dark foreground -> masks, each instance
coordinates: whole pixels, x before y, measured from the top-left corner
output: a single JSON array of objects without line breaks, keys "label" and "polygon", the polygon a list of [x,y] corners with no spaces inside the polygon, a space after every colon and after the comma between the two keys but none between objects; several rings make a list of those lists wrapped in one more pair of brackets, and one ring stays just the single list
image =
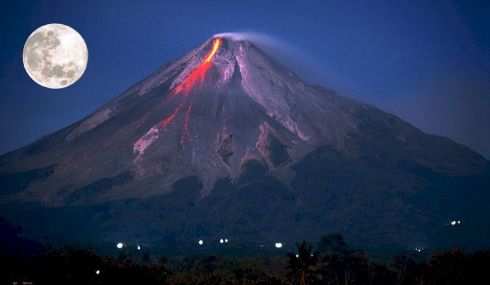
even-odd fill
[{"label": "dark foreground", "polygon": [[136,254],[121,249],[118,256],[101,256],[87,249],[70,248],[54,249],[43,249],[33,256],[28,257],[4,251],[1,256],[0,267],[0,284],[490,284],[490,251],[482,251],[469,254],[465,254],[458,250],[441,253],[430,253],[423,257],[419,255],[394,256],[387,262],[374,261],[360,250],[350,250],[340,235],[332,234],[322,238],[315,248],[306,242],[298,243],[296,251],[280,257],[227,257],[206,254],[186,257],[158,257],[151,254],[148,249],[142,249]]}]

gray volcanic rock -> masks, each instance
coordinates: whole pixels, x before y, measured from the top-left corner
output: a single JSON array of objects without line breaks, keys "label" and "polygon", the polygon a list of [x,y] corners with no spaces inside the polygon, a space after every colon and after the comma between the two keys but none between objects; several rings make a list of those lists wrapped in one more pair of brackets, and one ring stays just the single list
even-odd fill
[{"label": "gray volcanic rock", "polygon": [[[464,207],[489,201],[489,162],[475,152],[446,138],[426,134],[393,116],[368,105],[344,98],[325,88],[308,85],[249,42],[224,37],[210,39],[188,54],[151,75],[86,118],[20,149],[0,157],[0,213],[27,225],[10,205],[39,204],[35,211],[59,211],[72,213],[73,209],[85,209],[85,232],[108,239],[120,237],[156,240],[165,233],[172,233],[172,241],[231,232],[245,240],[272,239],[282,234],[286,240],[316,237],[328,231],[341,231],[356,242],[409,244],[416,241],[429,242],[436,235],[431,228],[441,226],[454,215],[473,217]],[[489,226],[488,209],[479,221]],[[64,220],[52,224],[52,232],[62,225]],[[462,189],[464,182],[473,185],[471,190]],[[443,201],[454,208],[443,207],[435,201]],[[143,220],[146,228],[137,226]],[[460,196],[466,190],[466,199]]]},{"label": "gray volcanic rock", "polygon": [[[126,171],[134,173],[134,180],[100,196],[100,200],[158,195],[169,191],[175,181],[188,175],[198,175],[204,183],[203,195],[207,194],[216,180],[221,177],[237,177],[242,163],[249,159],[264,159],[272,167],[294,162],[316,147],[325,144],[341,147],[348,134],[356,132],[357,119],[353,112],[363,106],[337,96],[331,92],[307,86],[289,71],[278,65],[249,42],[223,39],[202,82],[198,80],[188,92],[176,93],[176,88],[197,69],[212,46],[211,39],[186,56],[146,79],[87,118],[73,125],[20,150],[3,157],[4,167],[0,168],[1,172],[19,172],[54,164],[57,168],[51,176],[32,185],[15,199],[42,200],[53,205],[63,205],[66,194],[95,181]],[[341,109],[344,103],[349,105],[345,110]]]}]

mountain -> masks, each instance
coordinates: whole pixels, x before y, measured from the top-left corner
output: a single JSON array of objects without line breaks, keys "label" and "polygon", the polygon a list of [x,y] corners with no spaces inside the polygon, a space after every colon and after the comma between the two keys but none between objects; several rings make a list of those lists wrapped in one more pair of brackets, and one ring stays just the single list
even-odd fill
[{"label": "mountain", "polygon": [[[490,233],[490,163],[477,153],[446,138],[427,134],[396,117],[371,106],[339,96],[334,91],[304,83],[293,73],[260,50],[251,42],[230,37],[213,37],[180,59],[165,66],[82,120],[24,147],[0,157],[0,215],[25,228],[27,234],[65,240],[103,240],[109,242],[119,240],[195,247],[195,239],[215,240],[222,236],[247,245],[261,244],[270,246],[273,241],[291,242],[303,239],[314,239],[327,232],[342,232],[351,243],[370,246],[437,247],[454,245],[472,247],[488,246]],[[463,222],[451,225],[452,220]]]}]

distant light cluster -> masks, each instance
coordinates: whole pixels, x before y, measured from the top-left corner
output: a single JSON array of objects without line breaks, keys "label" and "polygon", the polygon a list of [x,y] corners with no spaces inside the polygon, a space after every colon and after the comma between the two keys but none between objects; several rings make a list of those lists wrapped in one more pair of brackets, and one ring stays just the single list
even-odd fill
[{"label": "distant light cluster", "polygon": [[[137,243],[133,245],[129,245],[122,242],[117,242],[116,244],[116,248],[120,250],[127,247],[130,248],[134,246],[137,251],[143,250],[141,245]],[[227,238],[222,237],[217,240],[218,244],[223,245],[229,243],[229,239]],[[278,241],[273,244],[275,248],[279,249],[283,248],[286,244]],[[205,242],[203,239],[198,239],[197,242],[198,246],[203,246]],[[96,270],[96,275],[100,274],[100,270]],[[262,248],[266,246],[262,244],[258,245]],[[297,255],[296,253],[296,257],[299,257],[298,253]],[[415,248],[415,251],[417,251],[417,248]]]},{"label": "distant light cluster", "polygon": [[461,224],[461,221],[459,220],[453,220],[449,222],[448,225],[451,226],[455,226]]},{"label": "distant light cluster", "polygon": [[[228,238],[220,238],[218,241],[219,244],[224,244],[229,242]],[[198,241],[198,245],[202,245],[204,244],[204,240],[200,239]]]}]

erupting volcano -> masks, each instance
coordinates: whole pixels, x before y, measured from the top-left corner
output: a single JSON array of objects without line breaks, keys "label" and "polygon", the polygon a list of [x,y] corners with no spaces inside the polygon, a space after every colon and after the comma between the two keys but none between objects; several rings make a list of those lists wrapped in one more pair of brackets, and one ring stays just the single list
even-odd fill
[{"label": "erupting volcano", "polygon": [[[334,91],[304,83],[294,74],[248,41],[217,35],[181,58],[167,65],[114,99],[86,118],[20,149],[0,157],[1,213],[24,227],[28,233],[76,238],[82,230],[86,239],[162,241],[170,246],[191,240],[225,236],[251,244],[280,240],[286,242],[317,238],[327,232],[341,232],[350,241],[376,246],[390,243],[398,245],[449,243],[457,240],[473,246],[486,242],[478,238],[489,234],[489,229],[481,226],[488,209],[490,183],[489,162],[473,151],[448,139],[426,134],[396,117],[371,106],[339,96]],[[464,232],[454,232],[450,239],[444,236],[448,219],[462,219],[466,228]],[[34,224],[27,218],[34,215],[40,219]]]}]

